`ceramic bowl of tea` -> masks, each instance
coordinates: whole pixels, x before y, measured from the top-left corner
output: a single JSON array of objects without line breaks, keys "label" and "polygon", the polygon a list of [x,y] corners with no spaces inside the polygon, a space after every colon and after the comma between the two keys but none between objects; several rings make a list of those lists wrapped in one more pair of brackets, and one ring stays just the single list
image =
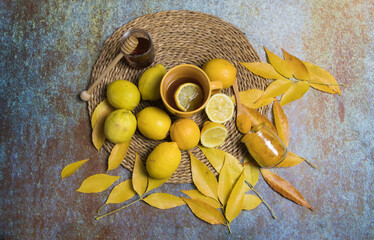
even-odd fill
[{"label": "ceramic bowl of tea", "polygon": [[[200,68],[194,65],[190,64],[182,64],[174,67],[167,72],[164,76],[161,82],[160,87],[161,98],[167,110],[174,115],[181,118],[190,118],[195,114],[201,112],[205,107],[213,91],[218,91],[222,89],[222,82],[213,81],[211,82],[209,78],[205,72]],[[183,111],[178,108],[175,99],[175,95],[177,90],[181,85],[188,83],[192,83],[198,85],[202,90],[203,95],[202,100],[200,105],[194,109],[187,111]]]}]

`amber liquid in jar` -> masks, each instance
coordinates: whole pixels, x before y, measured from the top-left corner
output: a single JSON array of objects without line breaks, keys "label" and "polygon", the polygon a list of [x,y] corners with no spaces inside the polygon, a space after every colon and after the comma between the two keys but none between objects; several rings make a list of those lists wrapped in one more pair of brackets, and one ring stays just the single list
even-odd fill
[{"label": "amber liquid in jar", "polygon": [[[168,104],[173,108],[177,110],[179,110],[179,109],[176,104],[175,99],[175,94],[179,86],[186,83],[193,83],[197,85],[202,89],[203,89],[197,80],[193,78],[187,77],[180,77],[170,82],[166,89],[166,93],[165,97]],[[204,101],[202,100],[198,108],[203,105]]]},{"label": "amber liquid in jar", "polygon": [[125,54],[125,58],[127,62],[132,68],[139,69],[145,68],[151,65],[154,60],[155,56],[154,46],[150,35],[145,30],[136,28],[131,28],[124,34],[123,38],[123,42],[131,36],[135,37],[138,41],[138,43],[135,49],[129,54]]},{"label": "amber liquid in jar", "polygon": [[139,55],[143,54],[149,50],[151,44],[149,40],[145,38],[139,37],[137,37],[138,43],[137,47],[135,49],[130,55]]}]

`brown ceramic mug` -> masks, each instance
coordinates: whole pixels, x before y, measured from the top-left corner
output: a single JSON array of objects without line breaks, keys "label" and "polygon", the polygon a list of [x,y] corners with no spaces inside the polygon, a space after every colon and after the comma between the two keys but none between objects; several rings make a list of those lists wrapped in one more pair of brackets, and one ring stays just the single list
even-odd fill
[{"label": "brown ceramic mug", "polygon": [[[170,69],[164,76],[161,82],[160,87],[160,91],[162,100],[165,106],[169,112],[178,117],[183,118],[188,118],[201,111],[204,109],[213,91],[220,91],[222,88],[222,83],[218,81],[210,81],[209,78],[204,71],[200,68],[194,65],[190,64],[181,64]],[[176,88],[182,84],[187,82],[191,82],[200,85],[203,91],[204,95],[203,101],[201,106],[194,110],[185,112],[178,109],[174,99],[174,95]]]}]

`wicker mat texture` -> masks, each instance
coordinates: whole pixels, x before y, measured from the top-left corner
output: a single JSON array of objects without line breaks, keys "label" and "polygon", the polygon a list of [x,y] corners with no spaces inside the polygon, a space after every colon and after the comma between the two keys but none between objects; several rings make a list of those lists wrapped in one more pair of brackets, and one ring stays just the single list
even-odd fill
[{"label": "wicker mat texture", "polygon": [[[189,11],[177,11],[173,10],[144,15],[126,24],[115,31],[105,42],[101,53],[92,71],[90,86],[96,80],[120,51],[121,39],[124,33],[131,27],[141,28],[149,32],[154,43],[156,57],[151,67],[161,62],[168,70],[177,65],[184,63],[193,64],[200,67],[206,62],[214,58],[221,58],[226,59],[235,65],[237,69],[237,79],[240,92],[241,91],[253,88],[264,90],[267,84],[264,79],[254,75],[237,62],[258,62],[260,58],[249,42],[244,33],[229,23],[215,16],[199,12]],[[89,116],[91,116],[95,108],[106,96],[106,86],[115,80],[124,79],[131,81],[136,85],[139,78],[145,69],[137,70],[129,67],[123,58],[109,73],[101,84],[93,91],[93,96],[88,103]],[[144,163],[150,153],[161,141],[149,140],[136,131],[122,165],[131,171],[133,167],[135,158],[135,151],[139,154]],[[231,154],[241,161],[247,153],[246,146],[240,142],[243,135],[236,130],[235,117],[230,121],[224,124],[229,132],[227,139],[219,148]],[[182,160],[178,169],[168,181],[170,183],[191,183],[192,179],[190,167],[190,159],[187,151],[182,151]],[[142,109],[148,106],[156,106],[166,110],[161,101],[143,101],[132,111],[135,115]],[[191,151],[194,155],[208,166],[210,170],[216,173],[199,148],[195,147]],[[203,112],[191,118],[201,127],[204,121],[208,120],[206,114]],[[114,145],[106,140],[103,146],[109,153]],[[229,96],[233,96],[233,89],[229,88],[221,91]],[[265,115],[268,111],[268,107],[259,110]],[[164,141],[171,141],[169,135]],[[173,122],[175,117],[171,116]]]}]

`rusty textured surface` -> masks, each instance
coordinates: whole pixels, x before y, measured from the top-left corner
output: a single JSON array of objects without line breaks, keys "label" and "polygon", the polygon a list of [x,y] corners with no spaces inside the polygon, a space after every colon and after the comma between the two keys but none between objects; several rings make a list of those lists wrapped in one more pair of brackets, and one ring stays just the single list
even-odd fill
[{"label": "rusty textured surface", "polygon": [[[0,56],[0,140],[0,178],[1,184],[0,239],[233,239],[373,239],[373,144],[374,110],[371,101],[373,97],[374,55],[373,0],[355,0],[332,1],[324,0],[274,1],[270,0],[240,1],[186,1],[174,3],[170,1],[88,1],[75,3],[49,0],[39,1],[16,0],[0,2],[1,51]],[[280,56],[282,48],[304,60],[315,63],[331,72],[344,85],[342,96],[334,96],[311,90],[301,99],[284,107],[291,126],[290,149],[319,166],[321,170],[316,170],[304,163],[292,169],[277,169],[276,173],[288,180],[302,193],[314,208],[313,212],[289,201],[274,193],[261,178],[256,188],[272,207],[279,219],[273,220],[263,204],[253,211],[243,213],[230,225],[233,233],[229,234],[225,227],[209,225],[199,220],[184,206],[169,210],[157,210],[141,202],[100,221],[94,221],[95,211],[105,201],[108,191],[101,194],[82,194],[74,191],[83,179],[95,173],[105,172],[107,152],[96,152],[90,141],[90,127],[86,106],[78,97],[79,92],[87,87],[91,69],[100,53],[103,43],[118,27],[141,15],[171,9],[186,9],[213,14],[233,24],[245,33],[264,61],[263,45]],[[68,179],[60,181],[60,172],[67,164],[90,157],[89,163]],[[171,185],[161,186],[160,191],[179,195],[179,190],[192,189],[191,185]],[[112,172],[125,179],[130,176],[127,170],[119,168]]]}]

